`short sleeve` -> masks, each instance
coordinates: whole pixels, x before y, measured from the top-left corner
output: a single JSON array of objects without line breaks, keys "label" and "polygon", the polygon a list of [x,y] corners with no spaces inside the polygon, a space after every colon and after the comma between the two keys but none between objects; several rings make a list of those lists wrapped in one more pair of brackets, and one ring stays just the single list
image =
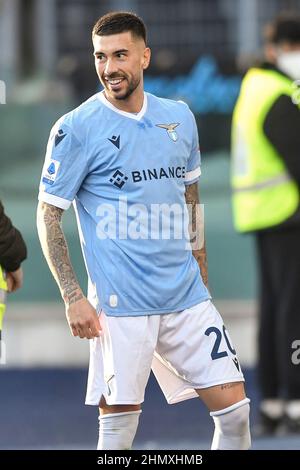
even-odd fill
[{"label": "short sleeve", "polygon": [[190,154],[188,159],[186,175],[185,176],[185,185],[189,185],[198,181],[201,174],[201,170],[200,165],[201,161],[199,143],[198,131],[196,121],[194,115],[190,110],[190,114],[192,119],[192,133],[193,131],[192,140],[192,145]]},{"label": "short sleeve", "polygon": [[48,142],[44,165],[40,182],[39,196],[39,200],[43,201],[63,209],[68,209],[75,197],[88,171],[85,153],[80,142],[73,132],[71,127],[64,123],[58,121],[51,131]]}]

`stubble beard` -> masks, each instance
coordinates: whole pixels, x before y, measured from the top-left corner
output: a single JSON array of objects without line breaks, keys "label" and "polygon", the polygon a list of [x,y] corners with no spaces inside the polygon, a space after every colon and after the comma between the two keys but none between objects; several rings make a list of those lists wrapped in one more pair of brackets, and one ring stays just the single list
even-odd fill
[{"label": "stubble beard", "polygon": [[[124,100],[128,99],[137,88],[138,87],[140,83],[140,79],[133,79],[129,81],[127,77],[124,77],[128,84],[128,85],[127,89],[123,92],[124,93],[119,95],[110,90],[109,85],[108,87],[105,80],[104,83],[104,88],[108,94],[110,96],[116,100]],[[102,84],[103,86],[103,81]]]}]

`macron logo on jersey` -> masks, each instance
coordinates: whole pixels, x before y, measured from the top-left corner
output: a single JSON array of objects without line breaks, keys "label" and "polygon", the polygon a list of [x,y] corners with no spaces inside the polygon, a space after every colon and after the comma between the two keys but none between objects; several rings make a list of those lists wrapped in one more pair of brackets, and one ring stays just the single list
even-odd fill
[{"label": "macron logo on jersey", "polygon": [[61,129],[59,129],[57,134],[55,136],[55,147],[65,138],[67,134]]},{"label": "macron logo on jersey", "polygon": [[121,135],[117,136],[114,135],[110,138],[107,139],[115,146],[119,149],[120,149],[120,136]]},{"label": "macron logo on jersey", "polygon": [[[137,183],[143,181],[159,180],[164,178],[168,179],[172,178],[185,179],[186,169],[185,167],[177,166],[179,167],[155,168],[151,169],[135,170],[130,173],[132,183]],[[109,181],[120,189],[121,189],[129,178],[125,173],[120,171],[121,170],[116,170],[113,174]]]}]

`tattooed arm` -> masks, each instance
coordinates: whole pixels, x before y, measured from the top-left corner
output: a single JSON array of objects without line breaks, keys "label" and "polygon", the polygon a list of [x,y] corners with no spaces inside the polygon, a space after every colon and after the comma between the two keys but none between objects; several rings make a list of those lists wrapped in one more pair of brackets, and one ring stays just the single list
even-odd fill
[{"label": "tattooed arm", "polygon": [[83,298],[83,294],[77,280],[71,265],[67,244],[61,226],[61,222],[63,211],[64,210],[41,201],[38,207],[37,222],[38,232],[44,255],[47,261],[49,267],[60,289],[62,297],[66,303],[71,304]]},{"label": "tattooed arm", "polygon": [[208,287],[208,271],[207,264],[205,243],[204,238],[204,228],[203,213],[202,213],[199,200],[198,184],[197,182],[190,185],[187,185],[185,194],[186,204],[188,205],[189,213],[189,230],[191,239],[192,251],[194,256],[198,263],[201,273],[204,284]]},{"label": "tattooed arm", "polygon": [[39,237],[44,255],[51,271],[59,287],[63,299],[65,303],[67,320],[73,335],[90,339],[99,335],[100,326],[98,317],[96,311],[87,300],[83,294],[75,275],[70,259],[67,243],[64,236],[61,225],[63,210],[59,208],[44,202],[39,202],[37,213],[37,225]]}]

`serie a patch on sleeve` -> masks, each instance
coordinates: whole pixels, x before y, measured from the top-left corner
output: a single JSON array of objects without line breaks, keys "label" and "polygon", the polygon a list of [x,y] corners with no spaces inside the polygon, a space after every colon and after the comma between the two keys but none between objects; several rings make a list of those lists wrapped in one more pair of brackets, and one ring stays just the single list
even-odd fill
[{"label": "serie a patch on sleeve", "polygon": [[48,185],[52,185],[54,182],[56,178],[60,164],[60,162],[56,160],[52,159],[51,159],[43,175],[42,182],[48,184]]}]

